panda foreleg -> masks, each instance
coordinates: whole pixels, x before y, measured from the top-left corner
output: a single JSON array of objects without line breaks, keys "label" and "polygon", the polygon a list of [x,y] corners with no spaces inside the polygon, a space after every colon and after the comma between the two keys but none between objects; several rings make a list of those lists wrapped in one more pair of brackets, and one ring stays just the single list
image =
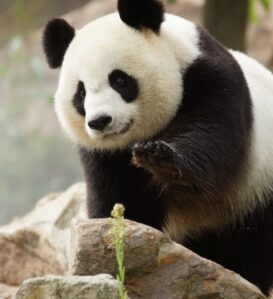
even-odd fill
[{"label": "panda foreleg", "polygon": [[[152,173],[155,181],[165,186],[171,184],[178,184],[196,190],[196,188],[200,191],[205,191],[206,194],[213,194],[223,188],[226,181],[225,178],[225,169],[222,160],[212,159],[213,155],[217,148],[219,149],[219,145],[213,144],[208,146],[208,142],[203,142],[201,146],[200,138],[191,135],[189,136],[185,136],[172,142],[169,142],[162,139],[151,141],[141,142],[134,145],[133,150],[133,164],[146,170]],[[211,147],[215,147],[212,152]]]}]

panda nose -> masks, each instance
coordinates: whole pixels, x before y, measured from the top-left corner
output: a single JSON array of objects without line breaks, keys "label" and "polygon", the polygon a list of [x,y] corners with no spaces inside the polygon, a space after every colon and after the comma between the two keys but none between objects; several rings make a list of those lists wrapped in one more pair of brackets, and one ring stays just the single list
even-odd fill
[{"label": "panda nose", "polygon": [[112,120],[112,118],[111,116],[103,115],[105,116],[101,116],[96,119],[92,120],[88,122],[88,126],[92,129],[100,131],[104,130],[106,127],[106,126],[110,124]]}]

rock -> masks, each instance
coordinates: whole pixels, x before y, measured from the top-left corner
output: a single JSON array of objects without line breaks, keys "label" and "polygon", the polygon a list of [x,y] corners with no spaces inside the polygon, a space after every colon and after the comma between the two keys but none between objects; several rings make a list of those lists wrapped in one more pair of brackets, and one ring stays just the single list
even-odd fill
[{"label": "rock", "polygon": [[73,186],[62,194],[56,194],[50,195],[42,199],[31,212],[21,219],[17,219],[10,224],[0,228],[0,283],[11,285],[20,285],[25,279],[50,274],[60,275],[65,273],[68,267],[66,245],[70,237],[70,224],[73,217],[84,217],[85,197],[85,185],[81,183]]},{"label": "rock", "polygon": [[65,259],[63,255],[64,252],[52,244],[48,238],[44,238],[38,233],[30,229],[23,229],[16,231],[10,235],[0,235],[0,262],[1,266],[0,277],[1,282],[13,285],[19,285],[24,280],[30,277],[45,275],[50,273],[55,274],[64,274],[66,267]]},{"label": "rock", "polygon": [[[174,299],[178,298],[189,299],[210,299],[214,298],[239,299],[261,299],[265,297],[258,288],[251,284],[235,273],[225,269],[219,265],[198,256],[184,247],[170,240],[162,233],[154,229],[141,224],[126,220],[125,237],[125,263],[127,282],[130,298],[135,299],[139,298],[154,299]],[[95,219],[91,220],[81,220],[73,221],[71,237],[72,242],[70,258],[70,274],[75,275],[94,275],[102,272],[106,273],[115,274],[116,270],[115,255],[111,237],[109,233],[110,223],[107,219]]]},{"label": "rock", "polygon": [[[70,256],[69,273],[73,275],[95,275],[101,273],[109,273],[113,275],[116,273],[115,253],[113,249],[112,240],[109,230],[111,226],[109,219],[95,219],[91,220],[77,220],[73,221],[71,231],[71,241],[72,243]],[[164,234],[147,226],[134,222],[126,221],[126,249],[129,249],[125,251],[126,257],[126,269],[128,274],[131,271],[146,272],[154,268],[157,264],[157,258],[161,243],[166,242],[167,238]]]},{"label": "rock", "polygon": [[[114,246],[112,238],[109,232],[111,224],[109,219],[99,219],[87,220],[85,208],[85,184],[77,184],[62,194],[53,194],[41,200],[32,212],[25,216],[0,229],[0,283],[0,299],[13,299],[16,289],[7,285],[19,285],[24,279],[52,274],[60,276],[48,276],[26,280],[19,289],[16,298],[23,299],[80,298],[118,298],[117,282],[108,275],[90,276],[102,273],[115,275],[117,271]],[[198,256],[184,247],[173,242],[164,234],[150,227],[130,221],[125,220],[125,251],[126,285],[131,299],[177,299],[210,299],[214,298],[239,299],[261,299],[265,298],[257,288],[236,274],[223,268],[219,265]],[[69,227],[72,220],[71,237]],[[67,274],[74,275],[69,277],[63,276]]]},{"label": "rock", "polygon": [[71,277],[57,276],[48,276],[26,280],[21,286],[16,295],[16,299],[58,299],[62,298],[69,299],[119,299],[118,288],[118,283],[112,276],[105,274],[94,276],[75,276]]},{"label": "rock", "polygon": [[0,284],[0,298],[3,299],[14,299],[15,297],[15,295],[18,289],[18,287],[14,287],[3,284]]}]

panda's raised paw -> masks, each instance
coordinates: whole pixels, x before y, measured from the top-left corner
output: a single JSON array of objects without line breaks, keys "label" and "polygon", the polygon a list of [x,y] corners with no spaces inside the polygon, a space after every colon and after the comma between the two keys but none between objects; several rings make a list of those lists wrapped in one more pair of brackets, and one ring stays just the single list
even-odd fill
[{"label": "panda's raised paw", "polygon": [[174,155],[174,151],[172,147],[167,143],[163,141],[149,141],[145,142],[140,142],[136,144],[133,148],[133,154],[137,156],[140,155],[152,161],[157,160],[163,159],[164,160],[168,160],[172,159]]},{"label": "panda's raised paw", "polygon": [[149,141],[147,142],[140,142],[136,144],[133,148],[133,163],[137,166],[143,167],[153,173],[155,176],[168,179],[173,178],[171,179],[177,178],[182,176],[176,165],[175,160],[175,150],[167,143],[163,141]]}]

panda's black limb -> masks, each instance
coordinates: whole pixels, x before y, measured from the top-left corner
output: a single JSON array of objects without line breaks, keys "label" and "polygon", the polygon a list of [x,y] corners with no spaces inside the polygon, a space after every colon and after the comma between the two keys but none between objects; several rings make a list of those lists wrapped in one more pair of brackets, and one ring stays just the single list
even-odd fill
[{"label": "panda's black limb", "polygon": [[120,151],[113,153],[101,153],[94,151],[88,151],[81,148],[80,154],[85,173],[87,183],[88,203],[89,218],[98,218],[109,217],[112,209],[115,203],[122,203],[126,208],[125,217],[132,220],[148,225],[161,230],[163,221],[163,208],[159,198],[159,190],[151,182],[151,174],[140,168],[136,168],[132,162],[132,155],[131,151]]}]

